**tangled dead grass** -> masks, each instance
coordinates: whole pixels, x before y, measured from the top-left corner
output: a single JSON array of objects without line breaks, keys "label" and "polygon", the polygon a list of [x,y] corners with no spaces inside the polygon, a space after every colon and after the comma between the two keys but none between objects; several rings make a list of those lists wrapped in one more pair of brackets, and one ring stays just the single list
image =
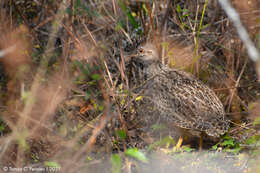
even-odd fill
[{"label": "tangled dead grass", "polygon": [[[204,25],[197,40],[198,21],[204,4],[183,2],[166,3],[165,1],[120,3],[113,1],[103,1],[99,3],[81,2],[83,7],[87,5],[92,6],[85,11],[78,5],[74,3],[73,13],[62,13],[71,4],[66,0],[59,2],[55,2],[45,5],[43,9],[39,9],[40,3],[29,7],[24,4],[14,4],[10,6],[6,3],[1,4],[5,9],[5,15],[11,14],[12,19],[18,12],[26,24],[11,31],[6,30],[1,37],[0,48],[5,49],[15,44],[15,49],[10,53],[0,60],[8,77],[8,82],[0,85],[6,85],[7,93],[1,99],[3,110],[1,114],[1,125],[6,128],[1,132],[0,151],[0,166],[8,165],[17,168],[25,165],[40,166],[46,166],[46,161],[57,161],[66,172],[77,172],[81,170],[87,165],[92,166],[102,162],[98,156],[90,153],[119,152],[126,151],[129,146],[143,148],[151,143],[156,142],[156,138],[139,131],[142,127],[139,123],[132,106],[136,98],[131,96],[128,75],[125,70],[127,65],[126,56],[132,53],[139,44],[150,41],[157,46],[163,61],[173,67],[191,71],[215,90],[225,106],[226,111],[238,126],[234,125],[230,131],[230,135],[236,136],[238,131],[245,139],[251,136],[245,136],[244,130],[253,129],[252,122],[247,119],[250,114],[253,118],[258,117],[256,107],[252,108],[247,105],[259,102],[259,86],[254,68],[254,64],[248,60],[243,44],[234,33],[233,28],[215,1],[208,4],[208,9],[216,9],[206,11]],[[243,6],[236,2],[238,11],[242,13],[249,10],[258,12],[256,0],[251,2],[256,5]],[[242,18],[253,36],[259,28],[253,20],[247,21]],[[35,15],[33,19],[26,13],[26,7],[44,16],[40,18]],[[19,66],[27,65],[30,69],[21,72]],[[254,13],[250,13],[250,19],[254,18]],[[14,6],[19,12],[11,10]],[[136,21],[140,26],[135,28]],[[31,54],[39,54],[32,58]],[[19,11],[23,6],[25,11]],[[34,28],[27,24],[31,22]],[[10,22],[8,26],[15,25]]]}]

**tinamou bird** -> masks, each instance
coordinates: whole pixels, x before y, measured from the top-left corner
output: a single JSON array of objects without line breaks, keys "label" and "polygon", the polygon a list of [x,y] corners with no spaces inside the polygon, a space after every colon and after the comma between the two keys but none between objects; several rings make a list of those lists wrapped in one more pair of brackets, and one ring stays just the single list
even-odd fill
[{"label": "tinamou bird", "polygon": [[[150,45],[147,45],[138,47],[137,53],[133,56],[132,60],[134,63],[133,81],[134,79],[138,85],[134,91],[145,98],[147,100],[146,106],[152,105],[154,111],[156,111],[156,115],[165,121],[173,124],[178,127],[194,131],[203,132],[209,136],[218,137],[226,132],[229,127],[229,123],[224,111],[223,105],[213,90],[190,74],[186,72],[163,65],[160,61],[156,49]],[[142,115],[146,117],[151,115]]]}]

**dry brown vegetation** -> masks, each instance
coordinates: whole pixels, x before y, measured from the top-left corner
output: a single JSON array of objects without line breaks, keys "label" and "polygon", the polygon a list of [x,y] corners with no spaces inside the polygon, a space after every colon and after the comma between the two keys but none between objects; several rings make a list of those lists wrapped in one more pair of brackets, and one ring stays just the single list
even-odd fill
[{"label": "dry brown vegetation", "polygon": [[[233,172],[252,172],[260,170],[255,167],[257,160],[247,167],[242,164],[241,157],[246,155],[255,159],[260,152],[259,123],[260,86],[255,68],[256,64],[249,59],[244,45],[237,35],[235,29],[216,0],[210,0],[206,5],[204,1],[173,1],[169,0],[145,1],[103,0],[99,1],[67,0],[50,1],[48,0],[30,1],[15,0],[0,1],[0,52],[12,48],[7,54],[0,58],[0,92],[0,168],[20,168],[28,165],[33,168],[60,167],[62,172],[110,172],[117,173],[120,169],[124,172],[131,172],[148,171],[143,164],[140,168],[133,159],[126,156],[129,152],[138,153],[142,149],[150,148],[160,153],[151,159],[151,164],[168,165],[168,171],[174,169],[178,171],[189,172],[194,165],[181,169],[177,163],[183,163],[187,156],[180,156],[181,161],[177,161],[161,154],[166,152],[172,154],[177,152],[173,149],[180,134],[178,130],[161,129],[155,126],[147,127],[140,123],[143,116],[135,110],[140,98],[132,94],[131,78],[127,72],[128,64],[137,47],[142,44],[149,43],[155,46],[162,62],[174,68],[178,68],[192,73],[213,89],[221,100],[232,125],[228,133],[220,139],[204,139],[204,149],[224,150],[226,152],[218,158],[223,161],[229,153],[238,154],[237,151],[244,154],[233,162],[228,159],[227,163],[237,164],[234,168],[221,162],[226,168],[216,168],[215,172]],[[241,20],[248,30],[252,40],[259,46],[260,22],[260,3],[256,0],[233,0],[232,3],[241,16]],[[178,152],[198,149],[199,138],[190,136],[185,141],[183,148]],[[112,153],[120,153],[115,157],[111,157],[112,167],[109,159]],[[145,161],[139,154],[135,159]],[[200,168],[206,172],[213,169],[209,168]],[[137,147],[137,151],[128,150]],[[167,162],[174,163],[170,167]],[[192,158],[198,156],[193,153]],[[189,164],[194,161],[188,159]]]}]

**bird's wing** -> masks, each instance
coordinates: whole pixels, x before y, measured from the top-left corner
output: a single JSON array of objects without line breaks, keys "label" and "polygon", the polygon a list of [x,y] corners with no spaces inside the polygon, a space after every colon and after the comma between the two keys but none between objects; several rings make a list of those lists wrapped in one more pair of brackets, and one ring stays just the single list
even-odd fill
[{"label": "bird's wing", "polygon": [[185,128],[202,130],[203,131],[207,129],[213,128],[216,122],[224,120],[224,112],[222,104],[213,91],[201,82],[197,80],[193,77],[187,73],[174,70],[169,70],[165,71],[162,71],[156,78],[153,85],[156,89],[154,89],[154,100],[161,113],[171,121],[175,122],[179,126]]}]

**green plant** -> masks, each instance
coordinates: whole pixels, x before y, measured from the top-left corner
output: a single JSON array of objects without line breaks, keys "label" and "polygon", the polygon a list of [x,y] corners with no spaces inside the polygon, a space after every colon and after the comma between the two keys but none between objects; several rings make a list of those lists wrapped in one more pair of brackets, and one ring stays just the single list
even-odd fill
[{"label": "green plant", "polygon": [[121,167],[122,162],[120,156],[118,154],[114,154],[112,155],[110,160],[111,160],[112,167],[111,168],[111,172],[114,173],[120,173]]},{"label": "green plant", "polygon": [[176,143],[175,141],[172,137],[168,136],[167,136],[161,139],[162,140],[157,141],[150,145],[149,144],[148,151],[149,151],[157,147],[164,147],[169,148],[171,145],[172,147],[176,145]]},{"label": "green plant", "polygon": [[0,117],[0,133],[4,131],[6,129],[6,125],[2,120]]},{"label": "green plant", "polygon": [[128,18],[130,22],[134,27],[136,29],[140,28],[139,27],[139,25],[133,15],[131,11],[122,0],[118,0],[119,5],[120,7],[124,12]]},{"label": "green plant", "polygon": [[125,153],[126,156],[129,156],[133,158],[143,162],[146,163],[148,162],[148,160],[144,153],[139,150],[136,148],[130,148],[126,150]]},{"label": "green plant", "polygon": [[139,150],[136,148],[131,148],[127,149],[121,157],[117,154],[112,154],[110,158],[111,166],[111,172],[114,173],[120,173],[120,172],[122,165],[122,159],[128,157],[134,158],[135,159],[144,163],[148,163],[148,160],[144,153]]},{"label": "green plant", "polygon": [[232,138],[228,135],[226,135],[223,137],[223,141],[219,142],[213,146],[212,147],[213,150],[221,150],[231,153],[236,154],[240,152],[242,148],[240,144],[242,143],[237,142]]},{"label": "green plant", "polygon": [[260,153],[260,136],[258,135],[253,135],[252,137],[248,138],[245,142],[245,146],[248,148],[250,148],[250,154],[253,156],[258,156]]},{"label": "green plant", "polygon": [[176,9],[179,19],[181,23],[181,28],[184,32],[185,30],[185,28],[189,28],[190,27],[186,24],[185,24],[184,20],[189,16],[189,10],[187,9],[182,9],[180,5],[178,4],[177,3],[177,8]]}]

